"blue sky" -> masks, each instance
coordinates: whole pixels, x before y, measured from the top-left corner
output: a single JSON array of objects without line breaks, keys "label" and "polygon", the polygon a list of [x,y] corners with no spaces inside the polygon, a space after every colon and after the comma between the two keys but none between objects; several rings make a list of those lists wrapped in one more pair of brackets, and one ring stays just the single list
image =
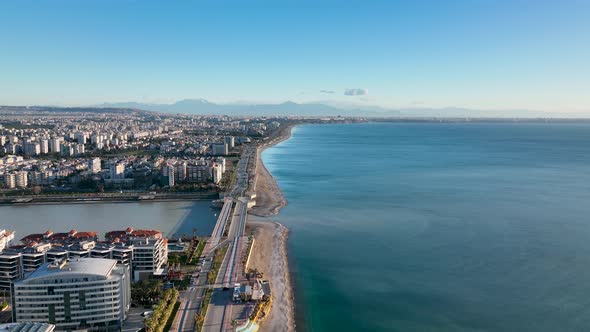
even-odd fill
[{"label": "blue sky", "polygon": [[[186,98],[203,98],[217,102],[251,101],[260,102],[279,102],[290,100],[301,102],[324,101],[378,105],[389,107],[466,107],[484,109],[529,109],[559,111],[590,111],[590,1],[559,0],[551,1],[488,0],[328,1],[130,1],[57,1],[0,1],[0,104],[43,104],[80,105],[119,101],[168,102]],[[357,89],[357,95],[345,96],[345,89]]]}]

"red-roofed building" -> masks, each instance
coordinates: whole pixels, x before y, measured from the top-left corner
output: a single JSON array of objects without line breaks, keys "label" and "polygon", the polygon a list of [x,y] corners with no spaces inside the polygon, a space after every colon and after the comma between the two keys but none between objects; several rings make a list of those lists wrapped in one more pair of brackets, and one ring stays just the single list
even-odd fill
[{"label": "red-roofed building", "polygon": [[20,241],[25,244],[28,244],[32,242],[38,242],[44,240],[45,237],[44,234],[29,234],[21,239]]},{"label": "red-roofed building", "polygon": [[105,234],[105,238],[107,241],[111,241],[117,238],[120,239],[122,239],[126,238],[127,234],[125,231],[110,231]]},{"label": "red-roofed building", "polygon": [[165,275],[164,267],[167,262],[167,256],[168,252],[167,243],[167,239],[163,237],[162,232],[157,230],[142,229],[138,230],[128,227],[127,229],[111,231],[105,234],[105,239],[108,241],[124,243],[132,245],[133,251],[132,267],[133,275],[133,279],[137,281],[149,278],[153,276]]},{"label": "red-roofed building", "polygon": [[97,232],[77,232],[71,236],[74,238],[78,240],[94,240],[96,241],[98,239]]}]

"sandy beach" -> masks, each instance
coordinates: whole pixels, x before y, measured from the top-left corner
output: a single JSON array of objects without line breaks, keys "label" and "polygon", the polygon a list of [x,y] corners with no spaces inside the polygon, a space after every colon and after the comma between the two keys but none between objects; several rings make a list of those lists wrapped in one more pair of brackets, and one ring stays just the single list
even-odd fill
[{"label": "sandy beach", "polygon": [[276,136],[258,148],[256,158],[256,171],[253,191],[256,193],[256,205],[249,212],[250,214],[261,217],[268,217],[277,215],[281,208],[287,205],[287,202],[282,193],[276,181],[267,169],[262,161],[261,155],[262,151],[287,139],[291,136],[291,131],[293,126],[288,126],[280,130],[281,131]]},{"label": "sandy beach", "polygon": [[279,223],[264,219],[260,219],[253,217],[249,222],[250,232],[254,233],[255,241],[250,263],[249,268],[254,268],[263,273],[263,278],[271,281],[272,297],[272,304],[270,314],[262,323],[260,327],[260,331],[295,331],[294,317],[293,296],[289,276],[286,243],[288,235],[288,229]]},{"label": "sandy beach", "polygon": [[256,206],[249,211],[250,216],[248,224],[249,232],[254,233],[255,241],[249,268],[254,268],[262,272],[265,279],[271,280],[272,296],[272,307],[269,315],[260,326],[260,331],[295,331],[294,304],[289,271],[287,248],[288,229],[281,224],[267,218],[276,215],[287,203],[275,179],[267,169],[262,161],[261,152],[265,149],[289,138],[292,126],[288,126],[281,130],[278,134],[263,145],[259,147],[256,156],[256,170],[253,190],[256,195]]}]

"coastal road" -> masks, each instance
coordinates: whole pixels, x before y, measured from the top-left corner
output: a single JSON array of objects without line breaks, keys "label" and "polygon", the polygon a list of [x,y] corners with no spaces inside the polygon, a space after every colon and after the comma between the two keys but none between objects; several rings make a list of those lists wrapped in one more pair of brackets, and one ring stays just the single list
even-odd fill
[{"label": "coastal road", "polygon": [[218,218],[211,237],[208,240],[202,254],[205,258],[199,260],[198,265],[192,276],[194,280],[193,285],[189,289],[182,293],[180,297],[181,305],[178,311],[171,329],[172,331],[176,330],[179,332],[187,332],[194,331],[194,317],[199,312],[206,287],[208,283],[207,274],[211,269],[212,261],[216,248],[225,243],[221,240],[232,210],[233,204],[233,199],[226,198],[223,206]]},{"label": "coastal road", "polygon": [[[240,244],[240,238],[244,232],[247,219],[247,198],[238,198],[232,215],[233,197],[241,197],[248,187],[248,166],[256,149],[248,145],[244,151],[238,163],[235,183],[230,196],[225,198],[224,204],[210,238],[209,238],[203,251],[204,258],[193,273],[194,283],[187,291],[181,293],[180,299],[181,305],[171,328],[172,331],[185,332],[194,331],[194,317],[201,309],[202,300],[206,289],[218,285],[222,286],[213,292],[203,330],[221,331],[226,313],[225,300],[231,301],[231,292],[223,292],[223,287],[231,283],[236,272],[237,261],[236,257],[241,257]],[[215,251],[218,247],[228,243],[228,248],[214,285],[208,285],[207,274],[210,270]],[[229,227],[227,240],[223,241],[224,232],[231,217],[231,223]],[[218,308],[217,303],[225,304]],[[207,322],[212,322],[209,328]],[[219,328],[213,328],[217,324]]]},{"label": "coastal road", "polygon": [[239,306],[239,312],[233,312],[234,306],[232,301],[233,283],[238,282],[241,274],[241,258],[244,253],[242,244],[247,218],[247,199],[243,198],[239,198],[236,203],[236,207],[233,214],[228,235],[229,246],[220,268],[216,283],[225,286],[214,289],[208,308],[203,327],[203,331],[233,331],[232,321],[236,318],[244,319],[246,315],[243,306]]},{"label": "coastal road", "polygon": [[243,196],[249,185],[248,166],[251,160],[253,160],[254,153],[256,152],[256,148],[252,146],[247,146],[244,150],[241,158],[238,163],[236,177],[236,181],[233,189],[231,192],[231,197],[238,197]]},{"label": "coastal road", "polygon": [[195,279],[194,286],[190,286],[181,296],[181,307],[180,307],[174,322],[170,330],[172,331],[185,332],[193,332],[195,329],[195,323],[194,318],[196,314],[200,310],[201,302],[205,292],[205,288],[203,286],[207,285],[207,272],[211,270],[213,251],[204,257],[207,257],[198,265],[202,266],[199,272],[195,272],[193,276]]},{"label": "coastal road", "polygon": [[[201,309],[201,303],[206,289],[214,285],[208,285],[207,272],[211,270],[212,261],[215,251],[220,246],[229,242],[229,246],[219,271],[215,285],[222,286],[213,292],[204,325],[203,331],[221,331],[226,317],[226,302],[231,302],[231,292],[223,292],[224,281],[231,283],[232,275],[236,272],[235,268],[237,259],[240,254],[239,238],[243,235],[247,218],[247,198],[237,198],[234,213],[230,216],[235,201],[231,197],[240,197],[248,187],[248,166],[256,149],[249,146],[244,151],[238,163],[237,172],[237,179],[231,192],[231,196],[226,198],[212,234],[203,251],[204,261],[198,263],[200,267],[193,274],[195,281],[194,285],[181,295],[181,306],[176,316],[171,330],[181,332],[195,331],[194,317]],[[227,240],[222,241],[224,232],[231,217],[231,223],[229,227]],[[223,306],[216,306],[223,302]],[[231,318],[229,325],[231,331]]]}]

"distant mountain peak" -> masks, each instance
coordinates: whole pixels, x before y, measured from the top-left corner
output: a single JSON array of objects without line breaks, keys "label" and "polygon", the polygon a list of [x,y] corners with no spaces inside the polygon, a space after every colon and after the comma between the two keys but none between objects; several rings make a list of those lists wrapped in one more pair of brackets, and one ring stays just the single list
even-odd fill
[{"label": "distant mountain peak", "polygon": [[173,104],[203,104],[210,105],[214,104],[205,99],[201,98],[196,98],[198,99],[186,99],[180,100]]}]

